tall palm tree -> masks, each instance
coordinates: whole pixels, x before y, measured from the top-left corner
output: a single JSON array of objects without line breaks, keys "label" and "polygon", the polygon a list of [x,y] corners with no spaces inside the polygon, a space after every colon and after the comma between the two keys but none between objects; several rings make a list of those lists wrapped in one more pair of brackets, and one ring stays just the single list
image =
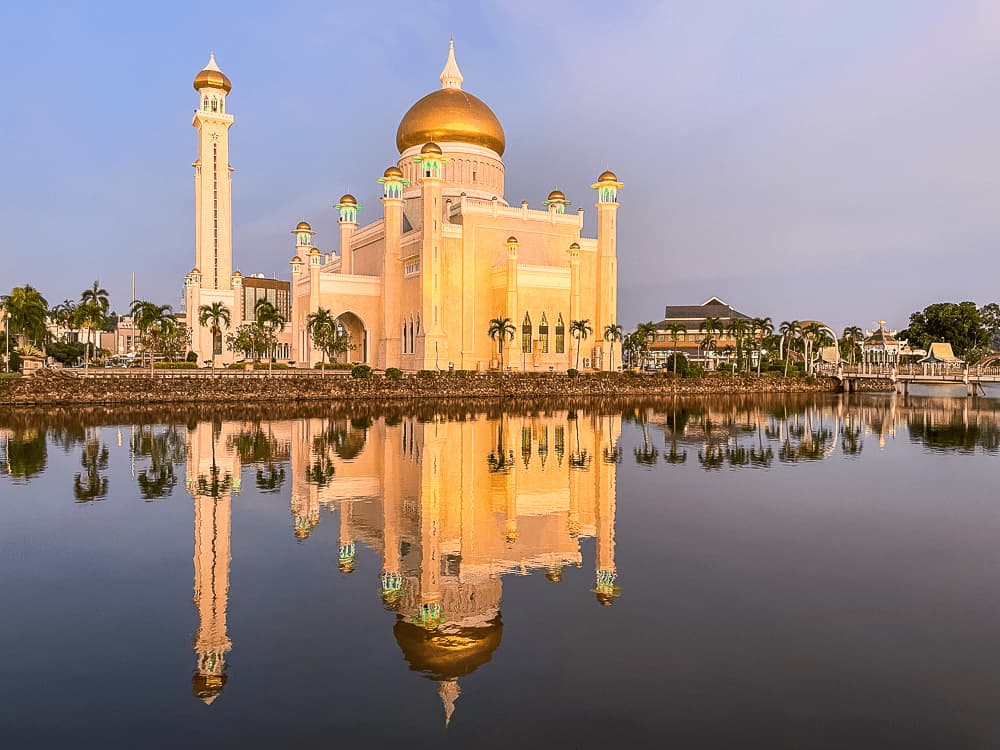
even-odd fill
[{"label": "tall palm tree", "polygon": [[638,324],[634,333],[636,339],[636,343],[640,359],[639,363],[640,367],[644,366],[649,347],[650,342],[654,341],[657,330],[656,324],[651,321]]},{"label": "tall palm tree", "polygon": [[753,337],[756,343],[757,351],[757,374],[760,375],[764,341],[774,334],[774,325],[770,316],[754,318],[751,322]]},{"label": "tall palm tree", "polygon": [[843,335],[843,340],[849,343],[849,363],[853,366],[855,362],[855,355],[858,345],[863,339],[864,334],[861,328],[857,326],[850,326],[844,328]]},{"label": "tall palm tree", "polygon": [[806,375],[812,374],[812,358],[813,348],[823,334],[821,326],[815,322],[811,322],[801,330],[804,341],[804,354],[806,362]]},{"label": "tall palm tree", "polygon": [[615,324],[610,324],[605,327],[603,334],[604,339],[609,342],[610,347],[609,358],[610,369],[614,370],[614,362],[613,357],[614,345],[616,341],[620,342],[623,338],[623,330],[621,325]]},{"label": "tall palm tree", "polygon": [[750,327],[747,321],[741,318],[733,318],[730,323],[726,331],[730,337],[735,341],[735,348],[736,358],[732,365],[732,371],[734,375],[737,369],[742,366],[743,355],[746,343],[746,340]]},{"label": "tall palm tree", "polygon": [[500,356],[500,366],[501,380],[504,370],[504,361],[503,352],[506,341],[513,341],[516,334],[516,328],[512,320],[506,317],[499,316],[489,321],[488,335],[493,341],[497,343]]},{"label": "tall palm tree", "polygon": [[593,329],[588,318],[581,320],[575,320],[571,321],[570,330],[570,334],[577,340],[576,363],[576,369],[579,370],[579,364],[581,344],[582,340],[586,340],[589,335],[593,333]]},{"label": "tall palm tree", "polygon": [[[72,323],[80,328],[90,331],[96,331],[102,329],[107,323],[107,315],[100,303],[92,301],[84,301],[75,308],[71,317]],[[91,350],[90,334],[88,334],[84,355],[84,369],[88,370]]]},{"label": "tall palm tree", "polygon": [[[261,298],[256,301],[254,308],[254,314],[257,325],[273,334],[275,330],[279,332],[283,331],[287,322],[285,317],[269,300]],[[272,345],[269,360],[269,372],[273,371],[273,343]]]},{"label": "tall palm tree", "polygon": [[[79,320],[85,320],[89,324],[82,326],[93,332],[95,329],[92,324],[97,323],[99,328],[103,328],[107,321],[107,314],[109,307],[109,292],[101,286],[99,280],[95,280],[90,288],[85,289],[81,294],[80,302],[81,306],[93,306],[90,312],[83,314]],[[85,355],[85,369],[89,359]],[[88,334],[88,344],[90,341],[90,334]]]},{"label": "tall palm tree", "polygon": [[681,335],[686,333],[686,326],[681,323],[669,323],[666,329],[670,336],[674,347],[673,354],[673,374],[677,375],[677,362],[678,356],[677,345]]},{"label": "tall palm tree", "polygon": [[321,372],[325,374],[325,360],[330,336],[335,329],[335,321],[331,314],[330,310],[321,307],[307,316],[306,327],[314,345],[321,350]]},{"label": "tall palm tree", "polygon": [[221,339],[223,327],[228,328],[231,323],[230,311],[222,302],[216,301],[209,304],[204,304],[199,307],[199,326],[209,326],[212,337],[212,370],[216,370],[216,348],[215,344],[217,335]]},{"label": "tall palm tree", "polygon": [[785,361],[784,375],[787,379],[788,371],[788,365],[790,358],[792,342],[801,336],[802,328],[801,323],[796,319],[791,321],[784,321],[780,324],[779,331],[781,335],[782,349],[783,357]]},{"label": "tall palm tree", "polygon": [[699,331],[705,334],[704,338],[702,342],[706,350],[710,350],[714,352],[717,346],[717,337],[721,337],[724,332],[724,327],[720,318],[716,317],[708,317],[699,326]]}]

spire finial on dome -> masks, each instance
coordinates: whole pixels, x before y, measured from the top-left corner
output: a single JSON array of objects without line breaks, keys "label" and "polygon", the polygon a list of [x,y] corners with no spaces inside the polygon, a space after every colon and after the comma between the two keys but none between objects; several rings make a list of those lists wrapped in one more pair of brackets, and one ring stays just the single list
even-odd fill
[{"label": "spire finial on dome", "polygon": [[217,64],[214,55],[214,50],[210,54],[210,58],[204,69],[207,70],[211,70],[221,72],[221,70]]},{"label": "spire finial on dome", "polygon": [[461,89],[461,85],[464,79],[455,59],[453,36],[449,43],[449,50],[447,60],[440,76],[440,79],[443,89],[453,88],[454,89]]}]

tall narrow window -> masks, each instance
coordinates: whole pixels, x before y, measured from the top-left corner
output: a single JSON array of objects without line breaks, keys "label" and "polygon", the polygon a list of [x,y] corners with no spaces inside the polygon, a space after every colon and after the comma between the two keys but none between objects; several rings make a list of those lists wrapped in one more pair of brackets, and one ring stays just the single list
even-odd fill
[{"label": "tall narrow window", "polygon": [[522,340],[521,344],[522,352],[527,353],[531,353],[532,335],[532,326],[529,314],[526,312],[521,328]]},{"label": "tall narrow window", "polygon": [[204,98],[203,103],[203,108],[205,112],[209,111],[209,99],[206,94]]},{"label": "tall narrow window", "polygon": [[565,327],[563,319],[560,312],[555,328],[555,339],[556,353],[561,354],[565,353]]},{"label": "tall narrow window", "polygon": [[211,111],[213,112],[217,112],[217,100],[214,96],[211,101]]},{"label": "tall narrow window", "polygon": [[543,312],[538,329],[538,333],[541,347],[541,353],[546,354],[549,352],[549,327],[545,313]]}]

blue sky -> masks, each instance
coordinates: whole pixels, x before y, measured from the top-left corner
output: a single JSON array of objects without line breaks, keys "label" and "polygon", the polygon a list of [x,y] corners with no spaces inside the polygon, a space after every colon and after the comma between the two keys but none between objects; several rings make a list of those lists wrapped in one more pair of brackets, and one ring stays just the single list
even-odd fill
[{"label": "blue sky", "polygon": [[991,1],[711,1],[655,3],[520,2],[344,3],[6,3],[0,11],[0,63],[8,73],[0,115],[0,289],[32,282],[54,303],[74,296],[98,277],[120,311],[128,305],[130,273],[137,272],[139,296],[179,305],[182,279],[193,263],[194,76],[212,51],[233,82],[234,245],[239,270],[287,277],[291,226],[306,217],[325,251],[336,246],[336,215],[331,206],[346,189],[358,195],[369,221],[379,213],[377,176],[394,160],[397,122],[413,101],[437,87],[451,33],[467,89],[491,105],[506,129],[507,200],[538,205],[554,186],[587,211],[589,232],[593,231],[592,179],[608,167],[627,185],[620,195],[620,320],[627,325],[661,316],[663,305],[697,303],[717,294],[748,314],[869,326],[882,317],[902,327],[910,312],[938,300],[999,299],[1000,180],[1000,6]]}]

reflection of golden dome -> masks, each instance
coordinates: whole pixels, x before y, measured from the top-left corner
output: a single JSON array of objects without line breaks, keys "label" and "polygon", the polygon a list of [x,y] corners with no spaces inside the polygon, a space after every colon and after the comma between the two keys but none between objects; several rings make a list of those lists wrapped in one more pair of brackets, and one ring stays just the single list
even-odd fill
[{"label": "reflection of golden dome", "polygon": [[561,569],[557,570],[552,570],[547,572],[545,576],[548,580],[552,582],[557,583],[561,582],[562,578],[562,570]]},{"label": "reflection of golden dome", "polygon": [[614,603],[614,595],[607,593],[599,592],[595,592],[595,596],[597,601],[603,606],[612,606]]},{"label": "reflection of golden dome", "polygon": [[310,530],[305,528],[296,528],[294,531],[294,535],[299,539],[307,539],[310,533]]},{"label": "reflection of golden dome", "polygon": [[227,93],[231,91],[232,85],[229,79],[217,66],[213,52],[206,67],[199,72],[194,79],[193,86],[195,90],[199,90],[203,88],[211,88],[222,89]]},{"label": "reflection of golden dome", "polygon": [[618,182],[618,179],[614,172],[606,170],[599,176],[597,182],[603,182],[607,181],[614,182]]},{"label": "reflection of golden dome", "polygon": [[441,629],[429,632],[423,628],[400,617],[393,628],[395,638],[412,670],[421,672],[436,680],[452,680],[471,673],[484,664],[488,663],[502,640],[502,622],[499,614],[484,627],[457,628],[452,632],[445,632]]},{"label": "reflection of golden dome", "polygon": [[341,197],[338,205],[357,205],[357,200],[353,195],[349,194],[345,194]]},{"label": "reflection of golden dome", "polygon": [[550,201],[564,201],[566,197],[564,193],[558,190],[554,190],[549,193],[547,200]]},{"label": "reflection of golden dome", "polygon": [[227,680],[226,674],[216,675],[195,673],[192,677],[192,691],[194,696],[202,701],[207,705],[212,703],[222,691]]},{"label": "reflection of golden dome", "polygon": [[473,95],[458,88],[443,88],[425,96],[412,105],[401,121],[396,136],[397,147],[400,153],[411,147],[429,141],[456,142],[467,143],[487,148],[502,156],[505,149],[505,135],[499,120],[485,103]]},{"label": "reflection of golden dome", "polygon": [[402,170],[395,166],[389,166],[384,172],[384,178],[401,178],[404,176]]},{"label": "reflection of golden dome", "polygon": [[311,231],[311,226],[307,221],[302,221],[297,224],[296,231]]},{"label": "reflection of golden dome", "polygon": [[343,573],[348,574],[353,572],[355,568],[355,563],[353,559],[348,560],[343,560],[338,563],[338,569]]}]

